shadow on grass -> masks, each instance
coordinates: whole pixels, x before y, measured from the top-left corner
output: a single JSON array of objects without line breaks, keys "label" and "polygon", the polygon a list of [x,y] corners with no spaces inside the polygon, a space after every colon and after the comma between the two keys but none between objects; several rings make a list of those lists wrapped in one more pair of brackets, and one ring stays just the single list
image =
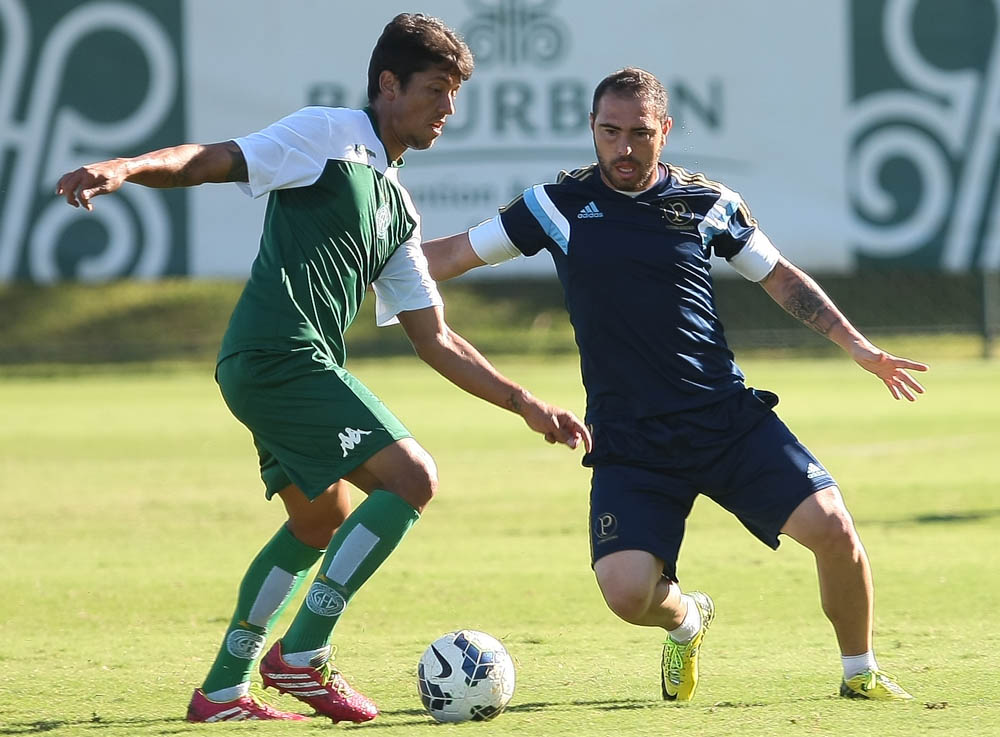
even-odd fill
[{"label": "shadow on grass", "polygon": [[[161,718],[135,718],[113,719],[95,716],[89,719],[65,720],[43,720],[15,722],[0,726],[0,735],[30,735],[69,730],[76,734],[83,730],[97,730],[115,727],[153,728],[160,727],[156,734],[176,734],[188,731],[191,725],[181,717]],[[563,712],[581,709],[605,711],[640,710],[655,708],[692,708],[688,705],[648,699],[582,700],[519,703],[506,709],[506,713]],[[433,720],[422,708],[383,711],[381,715],[394,720],[362,724],[340,724],[339,729],[388,729],[433,724]],[[763,707],[770,705],[763,702],[737,702],[722,701],[709,704],[700,704],[699,708],[710,712],[728,708],[741,709]],[[792,701],[816,701],[828,698],[810,697]],[[929,704],[927,708],[944,708]],[[325,721],[320,717],[316,716],[316,721]]]},{"label": "shadow on grass", "polygon": [[[666,703],[661,700],[652,700],[630,699],[604,700],[583,700],[518,703],[506,709],[504,713],[558,712],[579,709],[594,709],[602,711],[637,710],[661,707]],[[361,725],[348,725],[341,727],[346,729],[359,728],[369,729],[380,728],[396,728],[422,724],[434,723],[424,710],[416,709],[389,710],[381,712],[385,716],[397,719],[391,722],[377,722]],[[399,717],[409,717],[400,721]]]},{"label": "shadow on grass", "polygon": [[581,707],[606,711],[645,709],[661,704],[661,701],[630,699],[610,700],[604,699],[602,700],[575,700],[567,702],[532,702],[517,704],[508,708],[508,712],[530,712],[554,710],[568,710]]},{"label": "shadow on grass", "polygon": [[[0,735],[33,735],[64,730],[73,734],[78,734],[84,731],[126,727],[142,728],[160,726],[159,734],[172,734],[187,730],[188,723],[181,717],[159,718],[127,718],[117,719],[95,716],[88,719],[59,719],[13,722],[0,726]],[[169,725],[176,725],[178,729],[161,729]]]},{"label": "shadow on grass", "polygon": [[873,526],[877,525],[889,527],[930,524],[954,524],[981,521],[1000,517],[1000,509],[986,509],[982,510],[973,510],[956,513],[926,514],[894,520],[868,520],[858,524],[862,526]]},{"label": "shadow on grass", "polygon": [[[116,719],[96,716],[88,719],[59,719],[12,722],[0,726],[0,735],[32,735],[64,731],[74,734],[110,728],[132,727],[136,729],[151,728],[158,734],[173,734],[187,731],[190,726],[182,717],[160,718],[130,718]],[[532,702],[516,704],[505,711],[512,713],[550,711],[567,711],[580,708],[610,711],[633,709],[645,709],[663,705],[662,701],[626,699],[622,700],[576,700],[565,702]],[[394,720],[362,724],[341,724],[340,729],[353,729],[396,728],[433,723],[428,714],[421,708],[382,711],[382,715]],[[322,717],[317,717],[316,721],[322,721]],[[177,729],[169,729],[172,724]]]}]

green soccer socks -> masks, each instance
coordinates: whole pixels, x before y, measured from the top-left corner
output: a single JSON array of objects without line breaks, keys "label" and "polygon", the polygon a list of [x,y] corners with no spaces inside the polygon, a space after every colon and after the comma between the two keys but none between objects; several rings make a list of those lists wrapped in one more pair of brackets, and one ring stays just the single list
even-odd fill
[{"label": "green soccer socks", "polygon": [[398,495],[382,490],[374,490],[363,503],[358,506],[338,530],[331,541],[316,578],[309,589],[304,603],[296,615],[287,633],[282,639],[282,651],[291,654],[317,650],[326,647],[334,627],[353,595],[389,556],[419,517],[419,513]]},{"label": "green soccer socks", "polygon": [[246,684],[255,661],[263,649],[267,631],[285,604],[304,579],[305,575],[324,551],[308,546],[296,539],[286,527],[282,527],[254,559],[243,578],[239,591],[237,606],[221,647],[202,687],[207,695]]}]

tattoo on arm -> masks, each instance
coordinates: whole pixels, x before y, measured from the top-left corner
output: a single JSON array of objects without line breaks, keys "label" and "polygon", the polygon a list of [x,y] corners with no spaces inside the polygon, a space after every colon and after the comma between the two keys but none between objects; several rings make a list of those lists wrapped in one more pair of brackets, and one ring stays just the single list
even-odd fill
[{"label": "tattoo on arm", "polygon": [[509,409],[517,414],[521,414],[523,406],[517,392],[512,392],[507,399],[506,405]]},{"label": "tattoo on arm", "polygon": [[827,335],[838,320],[837,312],[827,298],[815,288],[806,283],[800,283],[795,285],[784,301],[783,306],[789,313],[821,335]]}]

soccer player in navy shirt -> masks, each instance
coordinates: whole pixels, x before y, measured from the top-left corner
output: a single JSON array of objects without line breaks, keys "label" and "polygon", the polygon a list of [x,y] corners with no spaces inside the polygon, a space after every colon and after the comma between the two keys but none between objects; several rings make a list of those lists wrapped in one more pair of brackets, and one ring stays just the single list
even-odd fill
[{"label": "soccer player in navy shirt", "polygon": [[758,283],[785,310],[844,349],[856,363],[882,380],[894,398],[912,400],[924,389],[907,371],[926,371],[926,365],[887,354],[858,332],[814,281],[777,252],[736,192],[699,174],[658,161],[673,122],[667,113],[667,94],[660,82],[645,70],[628,67],[605,78],[595,90],[591,122],[598,163],[560,175],[555,183],[533,185],[491,219],[463,233],[423,244],[433,278],[452,278],[473,268],[547,250],[555,263],[579,349],[593,444],[583,463],[593,468],[590,505],[592,558],[598,584],[610,609],[627,622],[666,629],[661,672],[662,696],[669,700],[690,700],[698,684],[698,652],[716,611],[711,597],[701,592],[681,593],[675,569],[687,517],[697,494],[705,494],[735,515],[750,532],[774,549],[782,532],[811,550],[816,558],[823,609],[836,633],[843,664],[842,697],[889,700],[912,698],[878,666],[872,647],[873,587],[868,557],[834,479],[774,413],[775,394],[748,388],[728,346],[715,304],[709,257],[724,257],[743,277]]}]

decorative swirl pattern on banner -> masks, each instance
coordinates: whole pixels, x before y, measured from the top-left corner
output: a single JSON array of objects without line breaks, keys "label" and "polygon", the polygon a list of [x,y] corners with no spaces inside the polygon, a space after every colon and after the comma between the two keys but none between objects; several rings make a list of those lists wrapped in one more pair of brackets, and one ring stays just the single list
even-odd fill
[{"label": "decorative swirl pattern on banner", "polygon": [[[19,260],[24,259],[30,280],[48,283],[71,276],[94,281],[124,276],[152,277],[164,274],[172,238],[172,227],[162,192],[127,185],[114,197],[102,198],[92,212],[71,208],[53,194],[54,183],[62,173],[88,161],[118,154],[144,141],[161,127],[178,94],[178,70],[172,43],[156,18],[135,5],[121,2],[92,2],[79,5],[62,17],[45,36],[30,74],[27,67],[31,35],[23,0],[0,0],[2,51],[0,59],[0,182],[7,181],[10,189],[0,211],[0,282],[15,278]],[[87,38],[98,32],[121,34],[139,47],[148,67],[148,85],[141,100],[132,112],[119,120],[99,121],[86,117],[59,95],[66,82],[71,57]],[[63,234],[81,220],[98,225],[106,236],[99,252],[81,255],[74,274],[61,273],[57,254]],[[27,98],[23,117],[18,119],[16,105],[22,94]],[[3,171],[6,162],[12,162],[12,171]]]},{"label": "decorative swirl pattern on banner", "polygon": [[[928,246],[939,245],[939,263],[928,264],[951,271],[1000,267],[1000,209],[990,200],[1000,132],[1000,46],[992,36],[989,56],[982,69],[944,69],[929,62],[918,47],[913,27],[920,0],[886,0],[881,38],[890,64],[909,89],[882,90],[855,102],[851,123],[852,150],[848,164],[849,184],[853,199],[852,237],[862,252],[878,257],[901,257]],[[886,185],[885,171],[896,159],[908,163],[918,175],[916,202],[903,213],[900,202],[905,193]],[[984,4],[992,4],[1000,17],[1000,0],[983,0]]]},{"label": "decorative swirl pattern on banner", "polygon": [[568,36],[562,22],[548,13],[556,0],[538,0],[532,3],[525,0],[495,0],[491,3],[484,0],[469,0],[475,16],[463,28],[463,35],[475,54],[477,63],[483,66],[500,63],[515,66],[525,62],[538,66],[545,66],[565,55]]}]

